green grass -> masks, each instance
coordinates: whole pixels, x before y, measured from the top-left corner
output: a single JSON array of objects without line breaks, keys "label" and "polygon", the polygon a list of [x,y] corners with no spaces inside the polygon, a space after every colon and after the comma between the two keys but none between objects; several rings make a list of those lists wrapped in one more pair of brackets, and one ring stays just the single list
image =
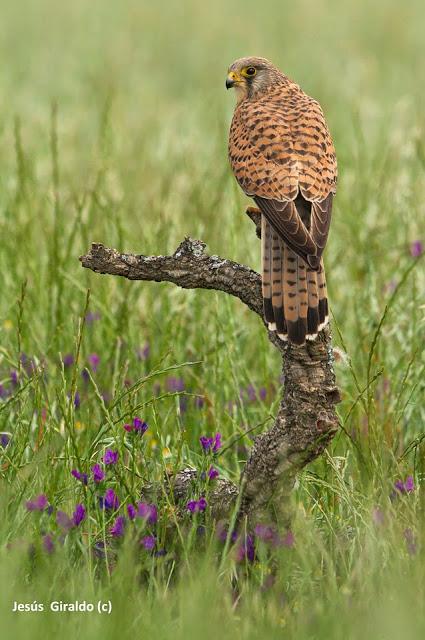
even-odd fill
[{"label": "green grass", "polygon": [[[0,430],[13,434],[7,448],[1,451],[0,611],[4,638],[72,637],[235,638],[360,638],[390,640],[424,638],[424,396],[424,261],[411,258],[410,243],[425,239],[425,158],[423,2],[375,2],[218,0],[210,5],[189,0],[160,3],[101,0],[66,3],[25,1],[1,4],[0,43],[0,271],[2,278],[0,305]],[[198,522],[188,516],[175,532],[175,506],[159,495],[158,544],[168,555],[154,558],[136,544],[150,530],[142,525],[109,548],[107,561],[92,554],[94,542],[108,538],[111,524],[89,492],[69,474],[74,467],[87,472],[109,446],[120,451],[120,462],[107,478],[122,500],[137,500],[142,485],[184,465],[203,466],[198,436],[222,432],[226,451],[214,461],[221,475],[236,482],[252,442],[249,436],[226,448],[248,429],[259,434],[278,409],[279,362],[259,321],[236,301],[212,291],[184,291],[167,284],[129,282],[84,271],[77,259],[93,241],[144,254],[172,252],[185,235],[204,239],[210,251],[259,268],[259,243],[243,211],[247,202],[235,184],[227,162],[227,132],[235,97],[224,90],[225,72],[232,59],[251,53],[269,57],[322,103],[333,135],[341,174],[326,257],[335,344],[347,354],[335,365],[343,399],[338,409],[343,427],[324,456],[301,474],[292,498],[294,546],[273,548],[260,543],[255,563],[238,562],[234,547],[224,548],[207,516],[205,534],[196,534]],[[53,506],[70,514],[80,501],[90,509],[85,521],[48,555],[41,547],[42,532],[58,534],[53,515],[26,512],[25,501],[45,492]],[[11,613],[12,602],[84,601],[112,600],[112,614]],[[150,424],[141,444],[134,444],[121,425],[137,414]],[[414,475],[416,491],[390,500],[395,481]],[[94,352],[101,360],[86,383],[81,374]],[[265,399],[250,400],[245,390],[250,388],[266,390]],[[70,353],[78,363],[64,368],[60,361]],[[184,380],[184,391],[175,391],[172,377]],[[76,409],[72,401],[78,390],[81,403]],[[150,355],[137,356],[147,343]],[[193,498],[209,488],[197,486]],[[22,352],[35,364],[22,362]]]}]

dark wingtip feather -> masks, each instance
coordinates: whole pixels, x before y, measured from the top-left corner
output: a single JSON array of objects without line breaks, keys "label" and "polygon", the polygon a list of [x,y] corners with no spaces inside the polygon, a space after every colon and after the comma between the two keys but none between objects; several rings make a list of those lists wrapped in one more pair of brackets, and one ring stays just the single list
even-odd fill
[{"label": "dark wingtip feather", "polygon": [[274,319],[274,321],[276,325],[276,329],[277,333],[282,334],[286,334],[287,332],[286,324],[284,314],[283,307],[273,307]]},{"label": "dark wingtip feather", "polygon": [[269,323],[273,323],[275,322],[274,318],[273,307],[271,298],[263,298],[263,303],[264,315],[265,321]]},{"label": "dark wingtip feather", "polygon": [[320,324],[323,324],[328,316],[328,302],[326,298],[322,298],[324,299],[319,300],[319,305],[318,310],[319,308],[319,314]]},{"label": "dark wingtip feather", "polygon": [[320,324],[320,319],[319,312],[317,307],[308,307],[307,320],[307,330],[309,335],[313,335],[317,333],[319,324]]},{"label": "dark wingtip feather", "polygon": [[300,346],[304,344],[306,339],[307,329],[307,323],[305,319],[301,318],[294,322],[287,321],[288,339],[289,337],[290,342]]}]

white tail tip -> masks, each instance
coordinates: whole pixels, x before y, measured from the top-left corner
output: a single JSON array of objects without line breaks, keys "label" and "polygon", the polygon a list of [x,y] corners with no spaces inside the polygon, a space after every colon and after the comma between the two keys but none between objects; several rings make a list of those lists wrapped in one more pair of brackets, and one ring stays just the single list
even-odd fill
[{"label": "white tail tip", "polygon": [[286,342],[287,340],[288,342],[288,338],[286,334],[282,334],[278,333],[278,337],[282,340]]},{"label": "white tail tip", "polygon": [[318,328],[318,332],[320,332],[329,322],[329,317],[327,316],[324,321],[324,322],[319,325]]}]

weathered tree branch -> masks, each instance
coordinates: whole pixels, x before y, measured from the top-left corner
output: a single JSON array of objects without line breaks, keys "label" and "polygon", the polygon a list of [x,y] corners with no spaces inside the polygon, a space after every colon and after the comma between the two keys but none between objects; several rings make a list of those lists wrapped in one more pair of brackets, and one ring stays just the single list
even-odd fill
[{"label": "weathered tree branch", "polygon": [[[239,489],[227,480],[219,482],[210,499],[214,518],[226,517],[239,495],[240,501],[239,517],[248,516],[251,523],[270,519],[270,509],[272,505],[276,518],[286,502],[285,497],[292,489],[295,475],[301,468],[321,454],[339,427],[334,405],[341,400],[334,377],[330,330],[326,327],[315,341],[310,341],[301,347],[283,342],[272,332],[268,332],[270,340],[282,355],[283,393],[278,413],[272,428],[256,438],[243,472]],[[93,244],[89,253],[80,258],[83,266],[99,273],[122,276],[131,280],[167,281],[183,288],[197,288],[218,290],[236,297],[262,318],[261,276],[249,268],[233,261],[204,254],[205,243],[187,237],[172,256],[150,256],[123,254],[99,244]],[[185,469],[175,478],[174,493],[177,499],[183,499],[193,479],[193,471]],[[246,212],[256,225],[258,237],[260,233],[259,215],[255,209],[251,208]]]}]

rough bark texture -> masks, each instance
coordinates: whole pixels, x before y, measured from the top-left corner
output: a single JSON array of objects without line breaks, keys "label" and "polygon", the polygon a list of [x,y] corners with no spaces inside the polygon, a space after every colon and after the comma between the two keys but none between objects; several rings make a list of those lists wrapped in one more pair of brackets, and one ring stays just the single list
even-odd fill
[{"label": "rough bark texture", "polygon": [[[330,331],[327,326],[315,340],[301,347],[283,342],[273,332],[269,332],[269,339],[282,355],[283,394],[278,414],[272,427],[256,438],[242,475],[239,488],[225,479],[218,482],[209,500],[214,517],[218,519],[226,517],[239,497],[239,518],[247,516],[252,524],[263,520],[270,521],[270,506],[278,518],[292,488],[296,472],[321,454],[338,429],[338,421],[335,409],[340,397],[335,381]],[[183,288],[215,289],[236,297],[262,318],[261,275],[243,265],[217,256],[207,256],[203,242],[186,238],[172,256],[146,256],[120,253],[101,244],[93,244],[89,253],[79,259],[83,266],[99,273],[122,276],[131,280],[167,281]],[[173,487],[175,498],[183,500],[193,479],[194,469],[185,469],[175,478]],[[259,213],[251,207],[247,213],[256,226],[257,235],[260,236]]]}]

